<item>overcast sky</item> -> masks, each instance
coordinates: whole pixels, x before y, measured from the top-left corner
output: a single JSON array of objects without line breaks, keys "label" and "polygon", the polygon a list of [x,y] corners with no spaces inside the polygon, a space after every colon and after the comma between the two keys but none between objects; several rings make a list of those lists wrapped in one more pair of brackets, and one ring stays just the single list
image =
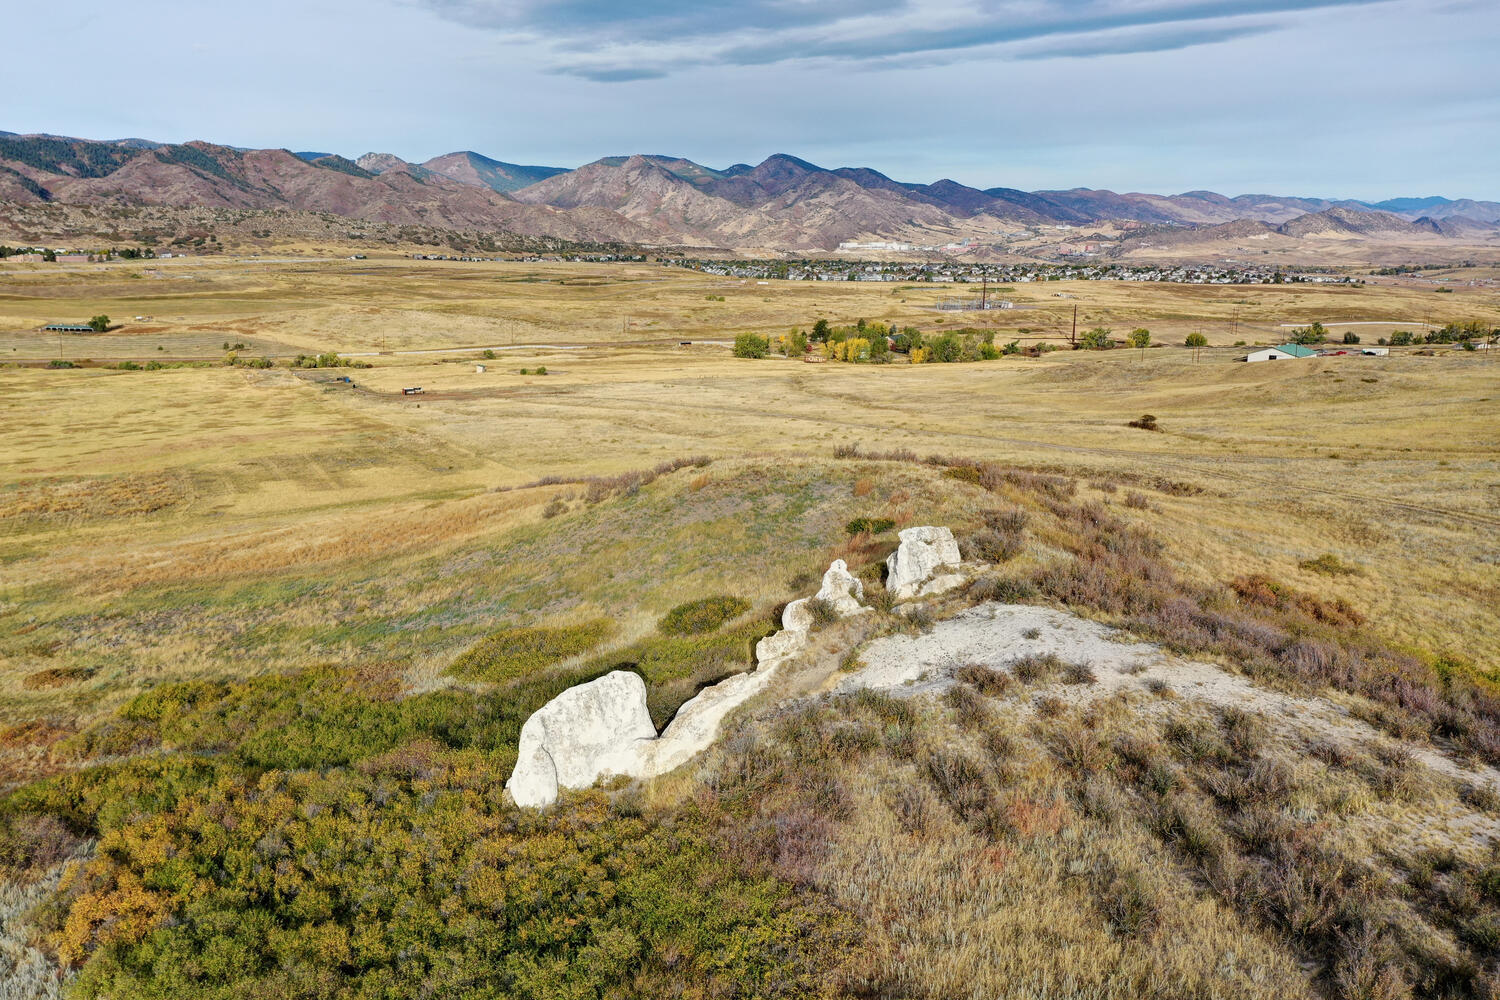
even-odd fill
[{"label": "overcast sky", "polygon": [[1374,199],[1435,194],[1500,200],[1500,3],[1495,0],[648,0],[265,0],[227,4],[171,0],[7,0],[3,17],[8,41],[0,69],[0,129],[102,138],[204,139],[236,145],[358,154],[384,150],[415,161],[467,148],[502,160],[572,167],[607,154],[670,153],[718,167],[786,151],[825,166],[871,166],[903,181],[955,180],[980,187],[1061,188],[1080,186],[1173,193],[1192,189]]}]

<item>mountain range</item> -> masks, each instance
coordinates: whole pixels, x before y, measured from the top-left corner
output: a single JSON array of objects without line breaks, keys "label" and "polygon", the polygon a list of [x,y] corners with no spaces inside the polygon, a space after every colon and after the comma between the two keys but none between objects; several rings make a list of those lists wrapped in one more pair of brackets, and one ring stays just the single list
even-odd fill
[{"label": "mountain range", "polygon": [[1293,239],[1328,233],[1371,238],[1410,237],[1463,239],[1500,228],[1500,203],[1429,197],[1370,202],[1251,194],[1229,197],[1205,190],[1166,195],[1087,189],[1027,191],[1004,187],[977,189],[946,179],[931,183],[902,183],[870,168],[823,168],[785,153],[719,170],[666,154],[607,157],[574,169],[509,163],[464,150],[414,164],[389,153],[367,153],[355,160],[324,152],[240,148],[204,142],[165,144],[139,139],[105,141],[0,132],[0,202],[281,209],[319,212],[397,225],[420,225],[578,240],[783,251],[831,250],[846,240],[899,240],[917,243],[982,242],[1025,227],[1147,227],[1159,245],[1182,239],[1171,230],[1189,230],[1199,238],[1252,238],[1262,231]]}]

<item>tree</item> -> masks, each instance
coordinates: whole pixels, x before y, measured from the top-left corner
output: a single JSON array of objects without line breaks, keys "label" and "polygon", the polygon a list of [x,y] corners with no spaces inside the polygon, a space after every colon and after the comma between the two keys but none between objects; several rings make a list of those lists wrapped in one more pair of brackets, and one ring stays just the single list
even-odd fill
[{"label": "tree", "polygon": [[1108,350],[1114,346],[1111,335],[1112,331],[1108,328],[1100,327],[1095,327],[1080,335],[1079,342],[1080,349],[1091,350]]},{"label": "tree", "polygon": [[736,336],[733,350],[734,356],[744,358],[762,359],[767,357],[769,350],[769,343],[766,337],[752,333],[743,333]]},{"label": "tree", "polygon": [[97,333],[102,333],[106,331],[110,324],[110,320],[107,315],[101,314],[93,317],[88,321],[88,326]]},{"label": "tree", "polygon": [[56,254],[52,249],[46,249],[43,254],[43,262],[56,262],[57,259]]},{"label": "tree", "polygon": [[1207,337],[1200,332],[1195,332],[1186,336],[1184,343],[1185,346],[1193,349],[1195,361],[1198,359],[1200,349],[1208,344]]},{"label": "tree", "polygon": [[1130,333],[1129,338],[1131,345],[1141,350],[1143,358],[1145,349],[1150,346],[1151,335],[1149,330],[1145,328],[1136,328]]},{"label": "tree", "polygon": [[1319,322],[1315,321],[1308,327],[1294,329],[1292,335],[1292,342],[1301,345],[1310,345],[1323,343],[1327,338],[1327,329]]},{"label": "tree", "polygon": [[826,319],[819,319],[813,324],[811,338],[815,342],[826,342],[829,337],[830,329],[829,324]]},{"label": "tree", "polygon": [[1345,332],[1342,337],[1342,343],[1346,345],[1357,345],[1361,342],[1358,334],[1351,332]]}]

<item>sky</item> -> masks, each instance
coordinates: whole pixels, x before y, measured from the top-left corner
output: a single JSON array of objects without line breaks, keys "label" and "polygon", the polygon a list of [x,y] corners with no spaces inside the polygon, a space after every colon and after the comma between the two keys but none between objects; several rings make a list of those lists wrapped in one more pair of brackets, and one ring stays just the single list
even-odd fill
[{"label": "sky", "polygon": [[824,166],[868,166],[901,180],[1038,189],[1086,187],[1167,193],[1195,190],[1367,199],[1435,195],[1500,201],[1500,78],[1492,61],[1500,45],[1500,3],[1495,0],[532,0],[264,0],[230,3],[172,0],[57,0],[44,4],[8,1],[3,19],[10,42],[0,63],[0,129],[99,138],[135,137],[341,153],[390,152],[414,161],[465,148],[510,162],[574,167],[605,155],[663,152],[721,168],[784,151]]}]

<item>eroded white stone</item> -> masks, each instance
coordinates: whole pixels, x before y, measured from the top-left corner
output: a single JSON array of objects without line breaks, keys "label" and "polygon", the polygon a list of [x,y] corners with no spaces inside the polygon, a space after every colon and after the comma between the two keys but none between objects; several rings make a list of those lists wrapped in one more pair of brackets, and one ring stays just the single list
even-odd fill
[{"label": "eroded white stone", "polygon": [[900,546],[887,560],[887,589],[899,600],[906,600],[938,592],[942,589],[951,589],[963,581],[963,577],[956,574],[943,574],[939,579],[933,579],[942,567],[956,567],[962,562],[958,546],[949,528],[925,526],[905,529],[899,533]]},{"label": "eroded white stone", "polygon": [[[644,682],[635,674],[618,671],[564,692],[528,718],[521,732],[518,763],[507,785],[517,805],[532,807],[551,804],[562,788],[584,788],[607,774],[646,778],[672,771],[712,744],[726,715],[772,685],[779,671],[806,648],[812,616],[804,599],[790,603],[783,614],[783,631],[763,639],[756,645],[757,669],[713,684],[682,705],[659,738],[650,722]],[[850,573],[843,560],[835,560],[826,572],[816,597],[829,603],[841,618],[864,612],[862,583]]]},{"label": "eroded white stone", "polygon": [[604,774],[625,772],[635,761],[640,743],[653,741],[657,734],[648,712],[645,683],[638,675],[624,671],[616,671],[564,691],[530,716],[520,734],[518,760],[507,786],[518,806],[543,806],[555,800],[560,788],[586,788]]},{"label": "eroded white stone", "polygon": [[833,561],[823,577],[819,591],[811,598],[804,598],[789,603],[783,613],[782,624],[784,629],[794,632],[807,632],[813,623],[813,617],[807,606],[810,600],[821,600],[830,605],[840,618],[870,610],[862,605],[864,593],[862,581],[850,573],[844,560],[838,559]]}]

